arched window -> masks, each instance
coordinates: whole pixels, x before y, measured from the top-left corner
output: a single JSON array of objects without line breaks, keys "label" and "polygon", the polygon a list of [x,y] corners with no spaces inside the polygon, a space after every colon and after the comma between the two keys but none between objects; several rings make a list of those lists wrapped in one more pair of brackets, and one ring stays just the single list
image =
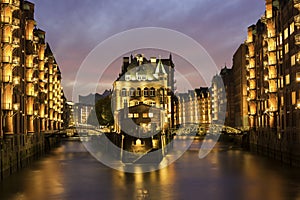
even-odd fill
[{"label": "arched window", "polygon": [[164,90],[162,87],[160,90],[160,103],[163,103],[164,101]]},{"label": "arched window", "polygon": [[144,88],[144,95],[146,98],[149,94],[148,93],[148,91],[149,93],[148,88]]},{"label": "arched window", "polygon": [[137,88],[136,92],[136,96],[141,96],[141,89],[139,88]]},{"label": "arched window", "polygon": [[152,87],[150,90],[150,95],[151,97],[155,96],[155,89]]},{"label": "arched window", "polygon": [[130,90],[130,97],[134,97],[135,95],[135,90],[136,89],[132,88]]},{"label": "arched window", "polygon": [[121,91],[121,96],[123,97],[127,96],[127,92],[125,88],[124,87]]}]

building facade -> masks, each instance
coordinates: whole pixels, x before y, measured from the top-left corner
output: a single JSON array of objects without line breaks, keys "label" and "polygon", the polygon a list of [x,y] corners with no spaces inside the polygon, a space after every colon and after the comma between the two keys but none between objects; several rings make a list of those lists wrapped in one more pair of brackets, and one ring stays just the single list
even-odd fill
[{"label": "building facade", "polygon": [[34,18],[34,4],[27,1],[19,0],[3,0],[0,2],[1,10],[1,28],[0,35],[1,41],[0,55],[1,67],[0,71],[1,101],[1,109],[0,136],[7,135],[46,132],[53,132],[62,128],[62,112],[65,99],[63,93],[61,82],[61,74],[50,47],[45,41],[45,31],[36,28],[36,22]]},{"label": "building facade", "polygon": [[195,90],[197,96],[198,112],[199,112],[198,115],[199,123],[209,125],[211,122],[212,111],[211,106],[211,93],[208,87],[202,87],[200,88]]},{"label": "building facade", "polygon": [[232,81],[233,81],[232,86],[233,87],[232,92],[233,105],[231,108],[232,118],[233,122],[232,126],[241,130],[249,130],[248,108],[248,104],[247,97],[248,99],[247,90],[247,79],[246,72],[247,74],[246,67],[247,62],[246,59],[247,47],[245,44],[241,44],[240,46],[235,53],[233,57],[232,76],[233,76]]},{"label": "building facade", "polygon": [[211,105],[212,111],[211,117],[212,123],[217,124],[224,125],[225,121],[226,112],[227,106],[226,92],[222,76],[217,74],[212,78],[211,91]]},{"label": "building facade", "polygon": [[212,110],[211,109],[211,94],[209,88],[205,87],[201,87],[194,90],[190,90],[186,93],[179,93],[176,95],[178,100],[178,120],[179,124],[183,127],[186,125],[192,124],[207,125],[211,123]]},{"label": "building facade", "polygon": [[170,129],[177,125],[174,112],[175,110],[174,92],[174,66],[171,55],[169,59],[152,58],[148,61],[143,55],[139,54],[134,57],[124,57],[123,62],[122,71],[118,79],[114,83],[113,88],[113,95],[112,102],[115,119],[115,130],[120,133],[122,129],[120,122],[119,112],[127,106],[130,107],[143,104],[152,106],[152,107],[161,109],[163,113],[162,116],[163,124],[156,129],[161,130]]},{"label": "building facade", "polygon": [[184,127],[185,126],[191,124],[197,124],[200,122],[199,109],[199,102],[198,101],[196,92],[194,90],[190,90],[186,93],[180,93],[176,95],[178,99],[178,119],[179,125]]},{"label": "building facade", "polygon": [[300,14],[300,1],[296,0],[266,0],[266,10],[264,15],[260,18],[256,24],[248,27],[248,35],[246,43],[248,50],[247,58],[248,62],[247,67],[249,116],[250,127],[256,130],[251,137],[251,142],[255,144],[267,154],[273,154],[272,152],[277,152],[277,158],[287,162],[292,162],[291,158],[298,158],[298,161],[293,160],[299,164],[300,150],[299,152],[300,140],[300,104],[300,65],[299,61],[300,39]]}]

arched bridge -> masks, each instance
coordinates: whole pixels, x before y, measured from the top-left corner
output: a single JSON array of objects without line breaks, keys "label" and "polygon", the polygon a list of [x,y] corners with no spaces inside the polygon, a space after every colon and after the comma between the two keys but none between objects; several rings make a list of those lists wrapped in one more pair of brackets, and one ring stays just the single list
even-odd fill
[{"label": "arched bridge", "polygon": [[235,135],[239,135],[243,134],[243,131],[240,130],[232,127],[219,124],[198,124],[194,123],[192,124],[185,124],[176,129],[172,130],[172,133],[178,135],[193,135],[198,134],[196,135],[215,134],[220,134]]}]

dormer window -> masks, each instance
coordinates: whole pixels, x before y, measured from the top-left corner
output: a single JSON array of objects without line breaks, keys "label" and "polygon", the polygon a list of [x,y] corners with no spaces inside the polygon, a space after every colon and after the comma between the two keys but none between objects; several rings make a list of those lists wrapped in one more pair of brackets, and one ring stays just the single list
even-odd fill
[{"label": "dormer window", "polygon": [[140,81],[145,81],[147,78],[147,76],[145,75],[137,75],[137,80]]},{"label": "dormer window", "polygon": [[144,96],[147,97],[149,95],[148,92],[149,91],[148,88],[144,88]]},{"label": "dormer window", "polygon": [[125,75],[125,79],[126,81],[130,81],[131,79],[131,75]]}]

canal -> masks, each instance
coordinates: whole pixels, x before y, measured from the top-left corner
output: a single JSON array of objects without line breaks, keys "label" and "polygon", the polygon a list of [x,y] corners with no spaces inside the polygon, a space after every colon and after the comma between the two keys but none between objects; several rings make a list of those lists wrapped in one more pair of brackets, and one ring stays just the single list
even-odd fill
[{"label": "canal", "polygon": [[124,173],[107,167],[99,162],[90,155],[79,141],[67,141],[44,158],[36,162],[29,167],[11,176],[0,183],[0,200],[44,200],[48,199],[59,200],[92,200],[96,199],[115,200],[132,200],[136,199],[167,200],[212,199],[263,200],[300,199],[300,169],[292,168],[283,165],[278,162],[246,152],[231,145],[218,143],[207,157],[199,160],[198,153],[201,142],[196,140],[187,152],[179,159],[167,167],[158,171],[141,174]]}]

